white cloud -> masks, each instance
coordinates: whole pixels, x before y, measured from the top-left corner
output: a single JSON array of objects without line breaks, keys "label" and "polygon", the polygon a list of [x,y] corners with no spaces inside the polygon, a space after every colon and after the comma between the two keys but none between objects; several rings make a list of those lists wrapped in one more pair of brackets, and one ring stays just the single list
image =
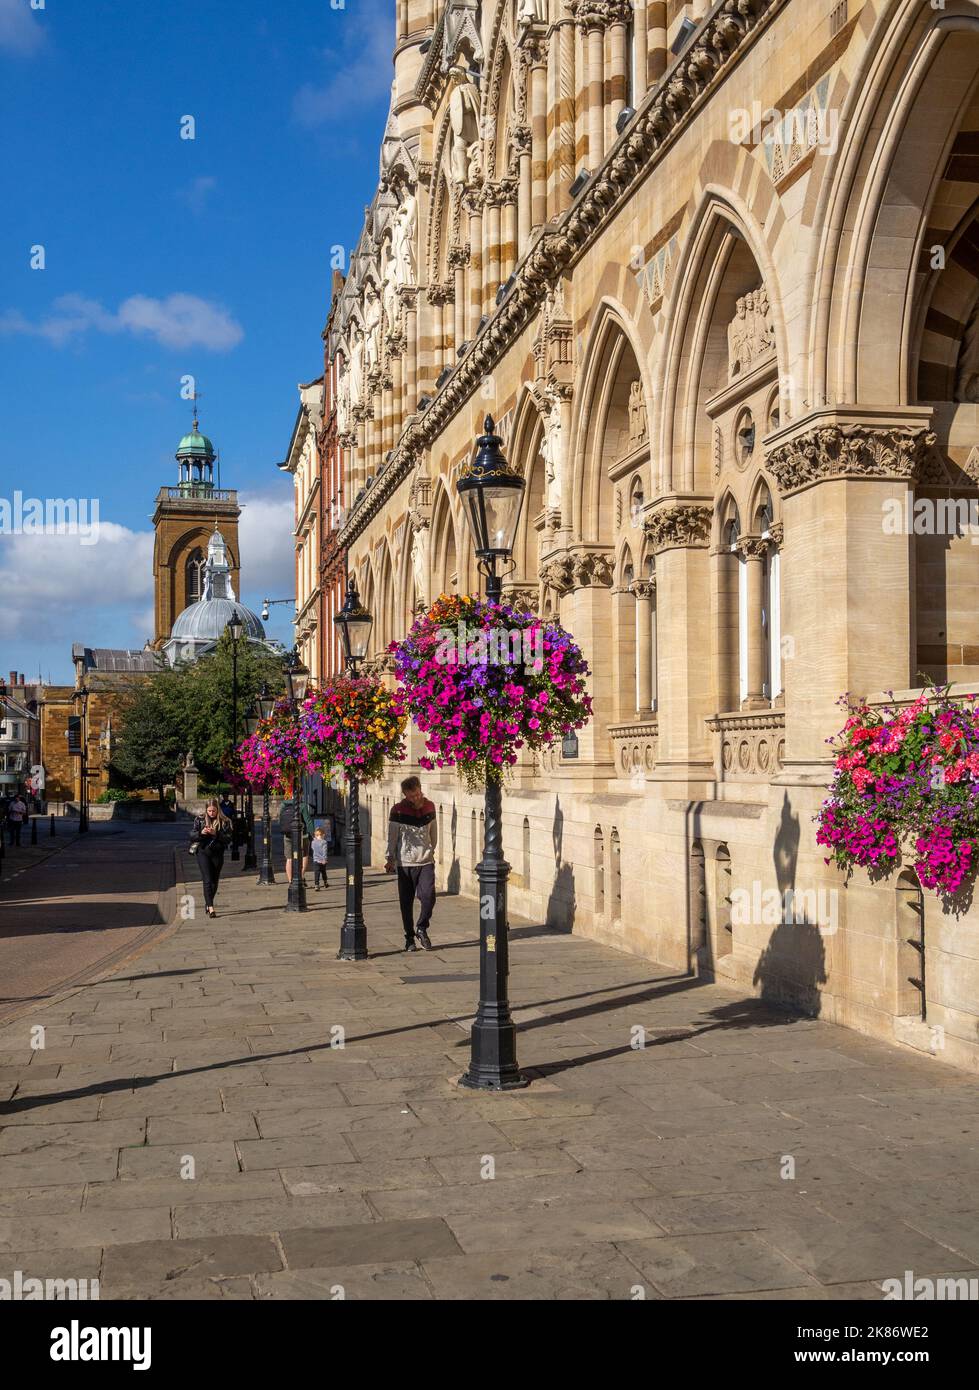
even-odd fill
[{"label": "white cloud", "polygon": [[124,332],[153,338],[162,346],[174,349],[197,346],[216,351],[229,351],[243,339],[244,332],[240,324],[220,305],[186,293],[175,293],[162,300],[142,295],[131,296],[123,302],[115,313],[106,310],[100,302],[75,293],[61,296],[53,302],[51,313],[33,323],[16,309],[0,313],[0,334],[20,334],[41,337],[59,347],[89,330],[109,334]]},{"label": "white cloud", "polygon": [[391,57],[394,42],[393,25],[394,7],[381,0],[350,0],[349,7],[329,11],[330,19],[338,28],[338,44],[322,52],[323,63],[328,75],[323,84],[305,83],[294,97],[294,115],[304,126],[317,126],[329,123],[342,124],[351,114],[389,95],[393,76]]},{"label": "white cloud", "polygon": [[203,213],[209,196],[217,186],[217,180],[212,176],[201,176],[194,179],[189,187],[178,191],[177,197],[188,206],[197,215]]},{"label": "white cloud", "polygon": [[0,0],[0,49],[24,54],[36,51],[44,41],[44,33],[36,12],[32,11],[28,0]]},{"label": "white cloud", "polygon": [[[292,492],[281,494],[244,493],[240,495],[242,513],[239,525],[239,545],[245,602],[257,611],[264,598],[285,599],[295,593],[294,506]],[[290,622],[292,611],[286,604],[272,611],[271,624],[281,624],[282,615]]]},{"label": "white cloud", "polygon": [[146,605],[153,593],[152,567],[153,533],[136,532],[115,523],[100,521],[96,543],[81,535],[17,534],[4,536],[0,551],[0,592],[8,597],[0,607],[0,635],[4,640],[27,639],[49,643],[83,641],[90,645],[111,645],[100,640],[98,628],[121,622],[132,629],[131,643],[139,647],[152,632],[145,622]]}]

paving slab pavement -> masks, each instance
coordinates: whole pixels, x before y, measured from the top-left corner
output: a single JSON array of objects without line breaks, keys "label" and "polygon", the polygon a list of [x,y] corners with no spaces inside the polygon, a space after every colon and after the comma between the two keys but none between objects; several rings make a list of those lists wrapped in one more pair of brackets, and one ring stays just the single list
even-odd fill
[{"label": "paving slab pavement", "polygon": [[[510,982],[529,1089],[497,1096],[460,1089],[478,988],[477,916],[472,901],[447,896],[438,902],[431,953],[404,954],[393,881],[367,869],[370,961],[336,961],[342,907],[342,868],[302,915],[284,912],[285,882],[264,889],[228,861],[214,922],[204,917],[193,859],[183,854],[176,898],[187,919],[108,978],[44,1000],[0,1028],[0,1277],[99,1277],[102,1298],[252,1300],[353,1299],[880,1299],[885,1277],[979,1274],[979,1080],[926,1057],[677,974],[675,970],[537,924],[514,921]],[[45,1026],[46,1048],[30,1048],[30,1026]],[[631,1046],[636,1024],[648,1030],[645,1049]]]}]

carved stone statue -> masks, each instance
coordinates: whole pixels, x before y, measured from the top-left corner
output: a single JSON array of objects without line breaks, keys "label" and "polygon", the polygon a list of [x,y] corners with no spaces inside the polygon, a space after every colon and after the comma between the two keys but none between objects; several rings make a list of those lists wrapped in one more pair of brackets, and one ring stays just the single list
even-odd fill
[{"label": "carved stone statue", "polygon": [[368,375],[377,370],[380,364],[380,335],[381,303],[378,294],[372,286],[368,286],[365,296],[364,314],[365,320],[365,331],[364,360],[365,370]]},{"label": "carved stone statue", "polygon": [[750,368],[755,361],[761,358],[774,348],[774,331],[767,291],[763,285],[756,290],[748,293],[737,300],[734,318],[728,328],[729,380],[731,380]]},{"label": "carved stone statue", "polygon": [[350,371],[346,362],[342,362],[338,373],[336,407],[337,430],[340,435],[344,435],[348,432],[350,403],[349,399],[350,379]]},{"label": "carved stone statue", "polygon": [[479,98],[475,84],[469,79],[465,68],[455,65],[449,69],[449,77],[453,84],[449,102],[449,120],[452,139],[450,153],[450,168],[452,179],[456,184],[463,185],[467,182],[470,162],[469,153],[471,145],[478,140]]},{"label": "carved stone statue", "polygon": [[641,380],[637,379],[630,385],[629,404],[629,440],[630,446],[635,447],[645,442],[647,435],[647,420]]},{"label": "carved stone statue", "polygon": [[364,358],[364,340],[362,331],[358,326],[354,326],[351,331],[351,346],[349,380],[349,394],[351,403],[360,403],[363,392]]},{"label": "carved stone statue", "polygon": [[413,532],[411,557],[415,592],[416,604],[427,608],[429,602],[428,589],[428,555],[430,534],[427,526],[415,527]]},{"label": "carved stone statue", "polygon": [[545,505],[548,510],[558,510],[561,504],[561,472],[563,453],[562,416],[562,403],[559,395],[551,387],[546,393],[546,407],[543,415],[544,429],[540,450],[545,466]]},{"label": "carved stone statue", "polygon": [[535,23],[546,22],[546,0],[518,0],[517,15],[517,28],[520,29]]},{"label": "carved stone statue", "polygon": [[392,257],[396,282],[399,286],[416,284],[415,235],[416,213],[417,204],[414,194],[409,190],[399,208],[394,221],[392,232]]}]

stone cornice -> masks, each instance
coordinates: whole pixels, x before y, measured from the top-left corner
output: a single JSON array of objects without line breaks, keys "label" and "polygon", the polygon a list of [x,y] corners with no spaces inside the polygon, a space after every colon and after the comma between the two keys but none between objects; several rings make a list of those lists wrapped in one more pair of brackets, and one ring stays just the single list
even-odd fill
[{"label": "stone cornice", "polygon": [[353,507],[343,538],[350,545],[383,501],[390,497],[429,447],[538,311],[553,283],[584,251],[638,180],[649,177],[660,153],[688,123],[701,98],[708,94],[728,63],[765,20],[783,6],[786,0],[723,0],[684,53],[646,97],[639,111],[559,224],[544,229],[521,260],[510,291],[427,409],[407,424],[369,509],[366,497]]},{"label": "stone cornice", "polygon": [[913,408],[891,414],[872,411],[821,411],[769,440],[765,460],[782,497],[832,479],[880,479],[915,482],[936,437],[928,428],[930,411]]}]

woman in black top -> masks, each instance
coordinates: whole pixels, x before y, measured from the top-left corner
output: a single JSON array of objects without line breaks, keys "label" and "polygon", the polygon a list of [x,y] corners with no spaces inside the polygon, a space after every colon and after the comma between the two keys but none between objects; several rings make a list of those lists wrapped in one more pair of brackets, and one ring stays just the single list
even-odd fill
[{"label": "woman in black top", "polygon": [[225,850],[232,840],[232,824],[214,799],[207,803],[204,815],[195,819],[190,851],[196,854],[202,879],[205,908],[208,916],[212,918],[217,916],[213,905],[223,865]]}]

